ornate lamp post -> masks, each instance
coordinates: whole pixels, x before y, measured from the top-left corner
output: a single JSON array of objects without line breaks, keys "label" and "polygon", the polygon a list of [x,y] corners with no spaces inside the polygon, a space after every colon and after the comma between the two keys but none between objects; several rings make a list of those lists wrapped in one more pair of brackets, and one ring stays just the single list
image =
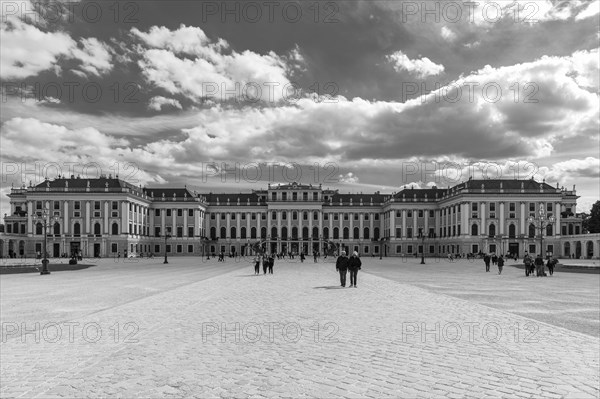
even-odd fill
[{"label": "ornate lamp post", "polygon": [[167,264],[169,263],[167,259],[167,239],[171,237],[171,235],[167,233],[166,232],[164,236],[165,244],[164,256],[164,260],[163,264]]},{"label": "ornate lamp post", "polygon": [[[48,208],[43,208],[42,215],[37,217],[37,222],[42,224],[43,228],[43,233],[44,237],[43,244],[43,250],[42,269],[39,275],[46,275],[51,273],[48,269],[48,264],[49,262],[47,258],[47,228],[50,223],[49,216],[50,212],[49,212]],[[52,217],[52,224],[57,223],[60,219],[57,217]]]},{"label": "ornate lamp post", "polygon": [[526,221],[531,225],[533,225],[535,229],[540,231],[540,255],[544,256],[543,255],[543,239],[544,229],[548,226],[554,224],[556,220],[554,216],[547,217],[544,205],[540,203],[540,206],[537,217],[529,216]]},{"label": "ornate lamp post", "polygon": [[425,264],[424,255],[425,245],[424,247],[425,237],[422,227],[419,230],[418,238],[421,239],[422,244],[421,247],[421,260],[420,264]]}]

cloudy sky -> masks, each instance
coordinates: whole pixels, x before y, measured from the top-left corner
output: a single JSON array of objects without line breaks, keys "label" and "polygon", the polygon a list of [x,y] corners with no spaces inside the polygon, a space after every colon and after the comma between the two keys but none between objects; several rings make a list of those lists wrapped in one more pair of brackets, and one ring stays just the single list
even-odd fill
[{"label": "cloudy sky", "polygon": [[352,192],[395,192],[405,185],[446,187],[472,177],[534,178],[570,188],[577,183],[581,211],[587,211],[599,196],[599,2],[579,0],[456,1],[277,1],[267,2],[218,1],[40,2],[2,0],[0,77],[2,82],[0,155],[2,159],[2,215],[7,211],[6,194],[11,187],[71,173],[91,177],[118,173],[122,179],[148,186],[188,184],[200,191],[225,192],[264,188],[269,184],[296,180]]}]

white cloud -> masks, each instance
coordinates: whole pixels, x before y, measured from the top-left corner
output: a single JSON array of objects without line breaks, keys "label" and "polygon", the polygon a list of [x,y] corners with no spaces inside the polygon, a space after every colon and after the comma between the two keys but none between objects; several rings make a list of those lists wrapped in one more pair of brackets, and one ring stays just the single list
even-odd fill
[{"label": "white cloud", "polygon": [[286,94],[283,88],[290,84],[288,77],[289,69],[284,58],[272,52],[263,55],[247,50],[242,52],[228,51],[228,43],[222,39],[211,41],[200,28],[181,25],[178,30],[171,31],[164,27],[151,27],[147,34],[135,28],[131,28],[132,35],[140,39],[147,48],[140,46],[139,51],[142,58],[138,63],[148,81],[172,94],[181,94],[195,101],[200,101],[206,98],[221,101],[236,99],[248,100],[252,102],[258,100],[276,102],[282,99]]},{"label": "white cloud", "polygon": [[456,38],[458,36],[452,30],[445,26],[444,25],[441,29],[441,35],[444,39],[445,40],[449,42],[453,42]]},{"label": "white cloud", "polygon": [[444,71],[444,66],[442,65],[436,64],[426,57],[412,60],[400,50],[386,57],[394,63],[394,69],[398,72],[404,70],[414,74],[419,77],[422,78],[429,76],[438,75]]},{"label": "white cloud", "polygon": [[592,17],[598,15],[600,12],[600,4],[597,0],[593,0],[591,1],[590,1],[587,7],[577,15],[575,19],[580,20]]},{"label": "white cloud", "polygon": [[82,62],[79,68],[83,71],[78,71],[86,75],[88,74],[98,76],[100,76],[112,70],[113,66],[111,63],[112,58],[111,49],[107,44],[101,42],[95,38],[81,38],[80,43],[82,48],[77,47],[71,50],[71,57]]},{"label": "white cloud", "polygon": [[179,101],[175,99],[160,96],[156,96],[151,98],[148,105],[148,109],[156,111],[161,111],[163,107],[168,106],[179,109],[183,109]]},{"label": "white cloud", "polygon": [[351,172],[347,173],[343,175],[341,173],[338,177],[338,181],[339,183],[350,184],[355,184],[359,183],[359,178]]},{"label": "white cloud", "polygon": [[34,26],[13,18],[0,22],[0,34],[2,38],[0,45],[2,56],[0,60],[0,78],[5,79],[18,79],[25,78],[56,67],[60,71],[56,64],[60,56],[68,56],[76,44],[67,33],[59,32],[44,32]]}]

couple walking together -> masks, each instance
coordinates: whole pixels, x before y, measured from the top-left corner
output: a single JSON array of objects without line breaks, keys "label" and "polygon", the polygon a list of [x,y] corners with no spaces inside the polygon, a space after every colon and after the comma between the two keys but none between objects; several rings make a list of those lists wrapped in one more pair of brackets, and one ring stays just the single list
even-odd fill
[{"label": "couple walking together", "polygon": [[340,256],[336,259],[336,269],[340,275],[340,282],[342,287],[346,287],[346,280],[347,272],[350,271],[350,287],[354,286],[356,288],[358,270],[360,270],[362,264],[357,252],[355,250],[350,258],[348,258],[345,251],[342,251]]}]

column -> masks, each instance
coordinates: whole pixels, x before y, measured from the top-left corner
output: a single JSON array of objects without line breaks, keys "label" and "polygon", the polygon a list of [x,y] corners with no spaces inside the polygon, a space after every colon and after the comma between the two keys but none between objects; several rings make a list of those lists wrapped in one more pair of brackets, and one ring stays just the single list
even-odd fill
[{"label": "column", "polygon": [[[251,212],[246,212],[246,218],[247,222],[246,231],[246,239],[249,240],[251,231]],[[257,220],[260,216],[260,214],[257,214]]]},{"label": "column", "polygon": [[406,209],[402,209],[402,237],[404,240],[407,236],[406,225],[406,216],[407,214]]},{"label": "column", "polygon": [[240,231],[241,222],[240,217],[241,219],[241,212],[236,212],[236,233],[238,241],[241,236],[241,229]]},{"label": "column", "polygon": [[553,206],[554,206],[554,213],[553,211],[556,220],[554,225],[555,231],[554,229],[555,236],[559,236],[562,234],[561,229],[561,209],[560,202],[556,202]]},{"label": "column", "polygon": [[[216,237],[219,238],[220,238],[220,228],[221,228],[220,224],[221,216],[220,212],[217,212],[215,216],[216,222]],[[219,250],[218,252],[220,252]]]},{"label": "column", "polygon": [[416,238],[418,235],[417,219],[418,215],[418,210],[414,209],[413,210],[413,238]]},{"label": "column", "polygon": [[184,237],[188,237],[188,212],[189,212],[187,208],[183,209],[183,235]]},{"label": "column", "polygon": [[500,205],[500,212],[499,210],[500,215],[499,220],[499,233],[500,235],[504,235],[505,219],[505,204],[504,202],[500,202],[499,207]]},{"label": "column", "polygon": [[[280,238],[282,237],[282,225],[281,227],[282,221],[282,212],[281,210],[277,210],[276,212],[277,230],[277,237]],[[271,229],[269,228],[267,232],[268,235],[272,234],[270,233]],[[288,235],[292,233],[288,231]]]},{"label": "column", "polygon": [[481,222],[481,229],[480,234],[484,236],[488,233],[485,232],[487,231],[486,224],[486,218],[485,211],[486,211],[484,202],[481,202],[480,206]]},{"label": "column", "polygon": [[293,213],[293,211],[287,210],[288,232],[288,238],[290,237],[292,232],[291,225]]},{"label": "column", "polygon": [[365,214],[361,213],[359,215],[359,238],[360,240],[364,240],[364,215]]},{"label": "column", "polygon": [[166,209],[161,209],[161,235],[166,235]]},{"label": "column", "polygon": [[226,237],[231,238],[230,234],[231,220],[231,214],[232,213],[228,212],[226,214]]},{"label": "column", "polygon": [[525,203],[526,202],[522,201],[520,203],[520,233],[521,235],[525,235],[525,227],[526,217],[527,219],[525,212]]},{"label": "column", "polygon": [[373,239],[374,235],[374,215],[373,213],[369,213],[369,221],[370,235]]},{"label": "column", "polygon": [[353,212],[350,212],[349,215],[349,237],[352,241],[353,239]]},{"label": "column", "polygon": [[90,234],[90,209],[91,211],[90,201],[85,201],[85,214],[86,212],[85,219],[85,234]]},{"label": "column", "polygon": [[395,229],[395,225],[396,211],[392,209],[390,212],[390,237],[395,237],[396,235]]},{"label": "column", "polygon": [[333,213],[330,212],[329,215],[329,240],[333,240]]},{"label": "column", "polygon": [[461,203],[461,222],[462,228],[461,226],[462,232],[461,230],[462,235],[469,235],[470,233],[470,229],[468,225],[468,220],[469,220],[468,216],[469,210],[469,204],[468,202],[465,202]]},{"label": "column", "polygon": [[68,208],[69,201],[64,201],[63,220],[63,227],[62,231],[64,235],[69,233],[69,206]]},{"label": "column", "polygon": [[129,219],[128,202],[126,201],[122,201],[121,206],[121,233],[129,233],[128,227]]},{"label": "column", "polygon": [[440,227],[441,211],[440,209],[436,209],[434,214],[435,220],[435,233],[437,237],[441,238],[441,236],[439,232]]},{"label": "column", "polygon": [[[319,237],[322,237],[323,235],[323,212],[324,211],[320,210],[318,212],[319,231]],[[320,252],[320,249],[319,250]]]},{"label": "column", "polygon": [[109,234],[110,230],[109,229],[109,218],[108,220],[109,214],[109,202],[111,201],[104,201],[104,234]]},{"label": "column", "polygon": [[154,209],[149,209],[148,212],[149,212],[148,219],[149,230],[148,235],[150,236],[154,236],[154,218],[155,216]]},{"label": "column", "polygon": [[[27,201],[27,233],[32,235],[34,231],[33,226],[33,202],[31,201]],[[18,254],[18,248],[14,249]]]},{"label": "column", "polygon": [[310,244],[309,253],[312,253],[312,248],[313,236],[312,229],[313,231],[313,226],[314,210],[309,210],[308,213],[309,226],[309,230]]},{"label": "column", "polygon": [[171,231],[171,235],[175,237],[177,233],[176,228],[176,221],[177,211],[174,207],[174,209],[172,209],[172,220]]}]

